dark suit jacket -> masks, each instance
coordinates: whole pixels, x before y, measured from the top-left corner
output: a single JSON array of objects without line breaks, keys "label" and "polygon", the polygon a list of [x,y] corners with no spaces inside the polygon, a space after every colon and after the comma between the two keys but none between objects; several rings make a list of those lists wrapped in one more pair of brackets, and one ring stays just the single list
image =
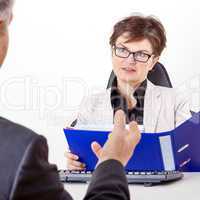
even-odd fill
[{"label": "dark suit jacket", "polygon": [[[38,135],[31,130],[2,118],[0,118],[0,200],[6,200],[10,199],[15,200],[55,200],[59,199],[72,200],[70,194],[64,190],[63,186],[58,177],[57,168],[55,165],[49,164],[48,159],[48,148],[46,140],[43,136]],[[100,164],[96,169],[84,200],[121,200],[130,199],[129,195],[128,186],[123,167],[117,160],[109,160]]]}]

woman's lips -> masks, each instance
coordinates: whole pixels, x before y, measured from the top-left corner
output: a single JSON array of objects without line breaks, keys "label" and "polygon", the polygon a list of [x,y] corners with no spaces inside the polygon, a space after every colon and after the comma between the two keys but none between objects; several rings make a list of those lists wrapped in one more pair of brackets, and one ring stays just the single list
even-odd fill
[{"label": "woman's lips", "polygon": [[136,70],[132,68],[128,67],[122,68],[124,71],[129,72],[135,72]]}]

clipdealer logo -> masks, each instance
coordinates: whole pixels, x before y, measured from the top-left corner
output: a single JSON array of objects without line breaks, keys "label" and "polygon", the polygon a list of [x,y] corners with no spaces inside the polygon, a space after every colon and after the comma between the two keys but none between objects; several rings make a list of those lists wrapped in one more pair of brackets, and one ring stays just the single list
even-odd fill
[{"label": "clipdealer logo", "polygon": [[59,83],[55,85],[39,85],[39,81],[31,76],[25,76],[21,77],[13,77],[6,80],[1,83],[0,88],[0,101],[1,107],[8,110],[17,111],[39,111],[40,117],[44,115],[46,111],[54,111],[60,109],[64,111],[70,111],[77,110],[80,105],[80,102],[72,101],[73,96],[71,92],[81,94],[82,101],[88,94],[88,86],[84,80],[80,78],[73,78],[63,77]]}]

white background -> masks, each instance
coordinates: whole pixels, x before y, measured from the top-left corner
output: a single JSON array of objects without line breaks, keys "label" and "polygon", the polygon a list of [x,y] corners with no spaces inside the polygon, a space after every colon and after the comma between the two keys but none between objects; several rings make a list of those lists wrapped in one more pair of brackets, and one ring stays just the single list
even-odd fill
[{"label": "white background", "polygon": [[167,47],[164,51],[161,60],[167,69],[174,87],[190,89],[191,94],[191,108],[196,111],[200,109],[200,99],[199,95],[200,81],[200,68],[199,64],[200,56],[200,18],[199,5],[198,1],[192,0],[188,1],[184,0],[171,1],[153,0],[122,0],[109,0],[105,1],[93,0],[75,0],[71,1],[65,0],[18,0],[14,8],[14,16],[13,21],[10,27],[10,46],[8,56],[0,73],[1,95],[0,105],[1,115],[17,122],[21,123],[46,136],[50,145],[50,160],[62,168],[65,166],[64,151],[66,145],[62,129],[72,118],[72,114],[76,111],[84,95],[105,88],[111,69],[111,59],[110,48],[108,42],[114,23],[126,16],[136,12],[141,12],[147,15],[153,14],[159,18],[165,26],[168,40]]}]

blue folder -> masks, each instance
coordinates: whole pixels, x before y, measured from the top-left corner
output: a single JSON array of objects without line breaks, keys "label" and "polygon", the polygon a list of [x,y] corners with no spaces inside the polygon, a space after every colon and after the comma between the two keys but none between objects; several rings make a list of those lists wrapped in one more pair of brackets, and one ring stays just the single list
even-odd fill
[{"label": "blue folder", "polygon": [[[126,167],[126,171],[170,171],[177,170],[185,172],[200,172],[200,113],[196,113],[188,120],[173,130],[171,131],[159,133],[142,133],[142,137],[140,142],[137,146],[135,150],[134,154],[129,161]],[[86,170],[93,171],[97,162],[97,159],[91,149],[91,142],[96,141],[102,145],[106,142],[109,132],[107,131],[81,130],[63,129],[71,152],[79,156],[79,161],[86,163]]]}]

